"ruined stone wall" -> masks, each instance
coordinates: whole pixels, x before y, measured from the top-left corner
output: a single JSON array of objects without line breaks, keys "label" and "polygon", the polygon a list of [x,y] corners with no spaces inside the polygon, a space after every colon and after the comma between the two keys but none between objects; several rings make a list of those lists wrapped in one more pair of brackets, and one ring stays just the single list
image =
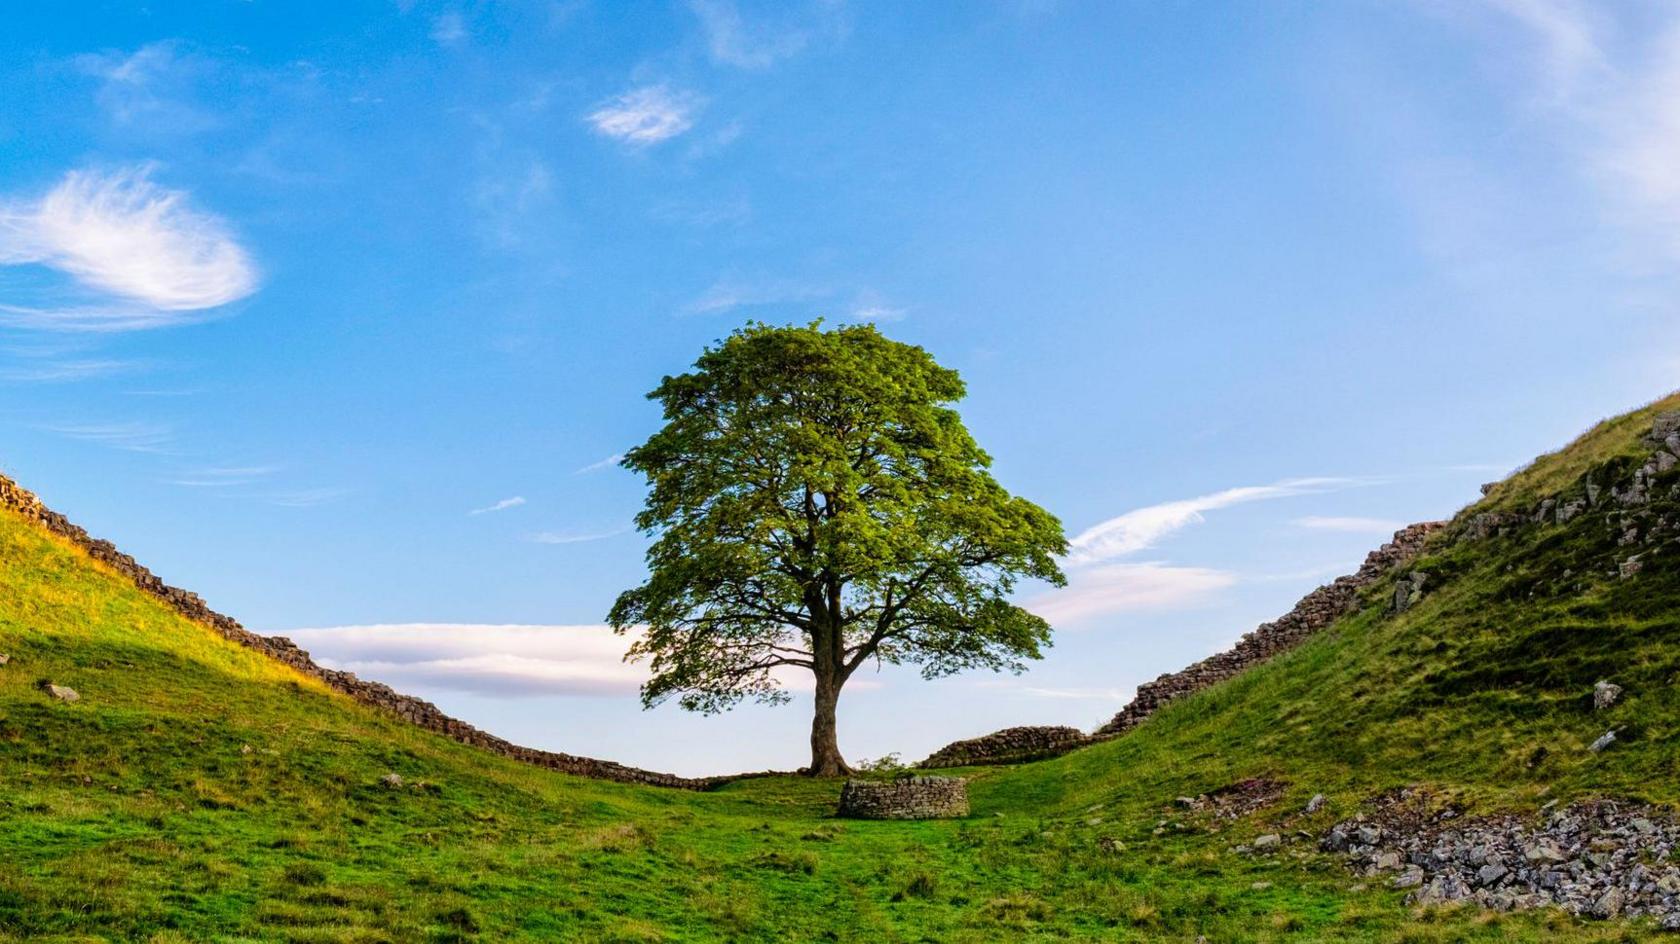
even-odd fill
[{"label": "ruined stone wall", "polygon": [[1232,648],[1175,673],[1166,674],[1140,686],[1134,699],[1094,734],[1099,738],[1120,734],[1140,724],[1164,704],[1217,684],[1296,646],[1356,608],[1360,591],[1417,557],[1427,537],[1446,525],[1443,521],[1414,524],[1396,532],[1392,540],[1370,553],[1356,573],[1340,577],[1306,595],[1289,613],[1250,632]]},{"label": "ruined stone wall", "polygon": [[938,768],[1023,762],[1058,756],[1090,742],[1088,736],[1077,728],[1062,726],[1020,726],[1002,730],[982,737],[958,741],[946,746],[916,765],[921,768]]},{"label": "ruined stone wall", "polygon": [[842,788],[838,812],[840,817],[869,819],[922,819],[963,817],[970,813],[965,780],[960,778],[925,776],[904,776],[891,781],[872,781],[848,780]]},{"label": "ruined stone wall", "polygon": [[238,622],[209,608],[197,594],[168,585],[110,542],[93,537],[60,514],[46,507],[37,496],[0,474],[0,508],[11,510],[65,539],[188,618],[204,624],[222,636],[286,664],[363,703],[379,708],[415,725],[483,749],[541,767],[592,778],[665,787],[705,789],[736,777],[690,778],[648,771],[607,761],[518,746],[447,715],[430,702],[398,692],[381,683],[361,680],[352,673],[327,669],[314,663],[307,652],[285,637],[268,637],[245,630]]}]

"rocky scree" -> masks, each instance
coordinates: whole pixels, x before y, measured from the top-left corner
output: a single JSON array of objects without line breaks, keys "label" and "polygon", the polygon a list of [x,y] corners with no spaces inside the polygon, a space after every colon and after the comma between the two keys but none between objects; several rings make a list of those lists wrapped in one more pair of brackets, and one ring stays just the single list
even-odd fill
[{"label": "rocky scree", "polygon": [[1680,845],[1680,828],[1670,811],[1651,806],[1602,800],[1543,810],[1536,816],[1507,815],[1467,818],[1455,806],[1436,804],[1422,791],[1403,790],[1377,798],[1369,811],[1335,824],[1322,838],[1321,849],[1345,856],[1351,868],[1366,876],[1388,876],[1392,887],[1412,890],[1407,901],[1422,905],[1466,901],[1498,911],[1554,906],[1577,915],[1599,918],[1650,916],[1665,930],[1680,931],[1680,869],[1672,859]]}]

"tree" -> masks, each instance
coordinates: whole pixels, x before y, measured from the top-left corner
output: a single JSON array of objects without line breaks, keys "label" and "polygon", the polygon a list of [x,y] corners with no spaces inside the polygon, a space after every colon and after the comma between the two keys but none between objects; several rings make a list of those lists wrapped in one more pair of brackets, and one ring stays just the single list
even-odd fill
[{"label": "tree", "polygon": [[1006,492],[988,472],[991,459],[974,441],[951,404],[965,396],[963,381],[920,348],[891,340],[868,324],[824,330],[819,323],[803,327],[750,324],[702,353],[691,372],[665,379],[648,397],[662,403],[665,426],[624,458],[623,465],[646,476],[650,494],[635,524],[652,537],[647,582],[620,595],[608,618],[618,633],[640,629],[627,658],[651,660],[652,677],[641,690],[649,708],[676,694],[685,709],[718,713],[747,698],[776,704],[789,699],[773,671],[789,666],[812,672],[816,689],[809,774],[826,777],[849,772],[836,737],[836,704],[844,684],[865,662],[919,664],[926,679],[974,668],[1019,671],[1049,645],[1050,625],[1007,599],[1020,577],[1066,583],[1054,557],[1067,551],[1060,521],[1041,508]]}]

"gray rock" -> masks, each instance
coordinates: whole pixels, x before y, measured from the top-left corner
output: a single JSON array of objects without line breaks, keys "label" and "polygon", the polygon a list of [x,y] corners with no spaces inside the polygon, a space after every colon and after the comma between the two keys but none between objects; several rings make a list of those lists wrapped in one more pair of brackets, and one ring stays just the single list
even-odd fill
[{"label": "gray rock", "polygon": [[1624,905],[1625,895],[1621,888],[1612,887],[1594,902],[1591,909],[1593,916],[1600,918],[1611,918],[1619,916],[1622,912]]},{"label": "gray rock", "polygon": [[1252,844],[1252,848],[1256,851],[1268,851],[1273,850],[1279,847],[1281,843],[1281,837],[1277,834],[1265,834],[1256,838]]},{"label": "gray rock", "polygon": [[1305,812],[1309,814],[1315,813],[1324,807],[1327,798],[1321,793],[1310,798],[1305,808]]},{"label": "gray rock", "polygon": [[1624,690],[1621,686],[1606,680],[1601,680],[1594,684],[1593,693],[1593,701],[1595,710],[1603,710],[1614,705]]},{"label": "gray rock", "polygon": [[1478,870],[1477,877],[1478,883],[1484,887],[1493,885],[1508,874],[1508,869],[1496,862],[1485,865]]},{"label": "gray rock", "polygon": [[1421,886],[1425,877],[1425,873],[1421,867],[1413,865],[1408,867],[1392,880],[1391,885],[1395,889],[1411,888]]},{"label": "gray rock", "polygon": [[1670,912],[1661,919],[1659,926],[1661,930],[1671,932],[1680,932],[1680,912]]},{"label": "gray rock", "polygon": [[1400,869],[1404,861],[1400,853],[1395,851],[1385,851],[1377,854],[1372,860],[1372,868],[1381,871],[1392,871]]},{"label": "gray rock", "polygon": [[1616,739],[1616,733],[1614,729],[1606,732],[1597,739],[1590,745],[1589,750],[1595,753],[1601,752],[1610,746]]},{"label": "gray rock", "polygon": [[1656,465],[1656,470],[1659,474],[1667,472],[1680,462],[1680,459],[1666,451],[1659,451],[1654,458]]},{"label": "gray rock", "polygon": [[1618,570],[1619,576],[1624,579],[1630,578],[1641,572],[1643,568],[1643,563],[1640,555],[1633,555],[1620,563]]},{"label": "gray rock", "polygon": [[51,697],[65,703],[73,703],[79,701],[81,696],[74,689],[49,682],[44,682],[41,686],[41,690]]},{"label": "gray rock", "polygon": [[401,788],[404,784],[404,779],[398,774],[394,772],[389,772],[381,778],[381,783],[389,788]]}]

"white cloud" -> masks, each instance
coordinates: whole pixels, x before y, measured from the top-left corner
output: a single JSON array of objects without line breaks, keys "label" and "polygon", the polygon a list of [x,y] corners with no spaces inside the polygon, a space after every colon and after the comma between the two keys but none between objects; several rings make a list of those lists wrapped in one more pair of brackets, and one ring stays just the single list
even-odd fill
[{"label": "white cloud", "polygon": [[142,167],[107,173],[73,171],[41,199],[0,205],[0,266],[40,265],[64,273],[96,297],[73,304],[21,305],[0,301],[0,314],[15,324],[43,328],[116,330],[167,325],[194,319],[196,313],[242,299],[257,289],[258,276],[252,261],[219,217],[193,209],[185,192],[161,187],[150,180],[150,168]]},{"label": "white cloud", "polygon": [[1075,566],[1097,563],[1149,548],[1170,534],[1203,520],[1203,513],[1243,503],[1316,493],[1357,484],[1357,480],[1331,477],[1289,479],[1269,485],[1232,488],[1204,496],[1144,507],[1107,520],[1085,530],[1071,540],[1068,564]]},{"label": "white cloud", "polygon": [[647,668],[622,661],[633,638],[615,635],[609,627],[597,625],[394,624],[301,629],[283,633],[311,652],[322,664],[401,687],[452,689],[496,696],[567,695],[631,695],[647,676]]},{"label": "white cloud", "polygon": [[546,531],[533,534],[530,539],[537,543],[555,545],[561,545],[592,542],[618,536],[629,532],[630,528],[619,528],[615,530],[595,532],[567,531]]},{"label": "white cloud", "polygon": [[744,18],[733,0],[690,0],[690,7],[700,22],[711,58],[716,62],[743,69],[764,69],[800,53],[818,39],[841,37],[848,31],[843,4],[835,0],[818,0],[800,9],[791,4],[771,5],[782,14],[776,22]]},{"label": "white cloud", "polygon": [[219,64],[202,56],[182,52],[181,45],[173,40],[147,44],[130,53],[110,52],[77,56],[72,63],[83,73],[100,81],[94,99],[110,121],[130,132],[148,136],[192,134],[208,131],[219,123],[216,115],[197,104],[197,84],[214,78]]},{"label": "white cloud", "polygon": [[188,470],[175,479],[170,480],[170,484],[184,487],[220,489],[246,485],[272,475],[277,470],[267,466],[254,466],[238,467],[225,466]]},{"label": "white cloud", "polygon": [[682,313],[690,315],[723,313],[739,308],[807,301],[829,293],[825,288],[798,281],[785,279],[746,280],[727,276],[717,280],[698,297],[683,307]]},{"label": "white cloud", "polygon": [[614,454],[575,470],[574,474],[585,474],[616,466],[625,458],[623,454]]},{"label": "white cloud", "polygon": [[1405,526],[1402,522],[1386,519],[1350,516],[1305,516],[1293,520],[1294,525],[1309,529],[1349,533],[1374,534],[1391,534]]},{"label": "white cloud", "polygon": [[857,322],[888,322],[902,320],[907,313],[908,309],[877,304],[860,306],[849,313],[849,320]]},{"label": "white cloud", "polygon": [[526,499],[521,496],[513,496],[496,502],[488,506],[469,511],[469,515],[474,516],[503,511],[526,504]]},{"label": "white cloud", "polygon": [[71,382],[132,373],[145,368],[147,364],[139,361],[112,359],[80,359],[59,361],[0,369],[0,379],[12,382],[29,383],[50,383]]},{"label": "white cloud", "polygon": [[605,103],[586,118],[598,133],[637,145],[649,145],[673,138],[689,130],[693,125],[698,102],[693,95],[674,91],[663,85],[653,85],[631,90]]},{"label": "white cloud", "polygon": [[134,452],[160,453],[166,451],[174,442],[173,430],[167,425],[143,422],[127,422],[123,423],[66,425],[43,427],[48,431],[74,439]]},{"label": "white cloud", "polygon": [[700,20],[712,58],[722,63],[748,69],[762,69],[800,52],[809,40],[803,31],[748,24],[731,0],[691,0],[690,7]]},{"label": "white cloud", "polygon": [[1084,623],[1094,618],[1125,612],[1181,608],[1208,602],[1209,595],[1236,582],[1235,576],[1226,572],[1200,567],[1177,566],[1159,562],[1109,564],[1072,571],[1067,587],[1050,591],[1023,602],[1023,607],[1056,625]]},{"label": "white cloud", "polygon": [[[1680,255],[1680,17],[1672,6],[1651,8],[1662,15],[1646,22],[1645,13],[1628,6],[1586,4],[1572,0],[1489,0],[1489,6],[1527,32],[1537,51],[1534,74],[1543,92],[1532,97],[1535,104],[1562,121],[1558,144],[1581,160],[1584,174],[1600,185],[1624,224],[1650,232],[1669,256]],[[1508,32],[1503,30],[1488,35],[1502,53]]]},{"label": "white cloud", "polygon": [[433,21],[430,33],[431,38],[440,45],[449,46],[457,44],[466,37],[467,33],[464,19],[460,13],[451,11],[437,16]]},{"label": "white cloud", "polygon": [[1130,700],[1136,691],[1111,688],[1066,687],[1034,685],[1011,679],[982,679],[975,680],[975,688],[994,690],[1030,697],[1057,700],[1079,700],[1124,702]]}]

